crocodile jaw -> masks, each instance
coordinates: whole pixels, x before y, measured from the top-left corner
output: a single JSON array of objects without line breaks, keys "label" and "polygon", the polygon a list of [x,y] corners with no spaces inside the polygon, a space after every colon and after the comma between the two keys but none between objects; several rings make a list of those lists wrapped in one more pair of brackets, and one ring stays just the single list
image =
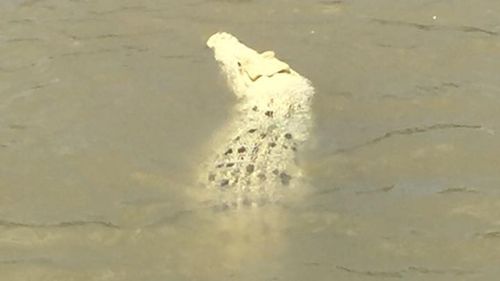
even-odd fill
[{"label": "crocodile jaw", "polygon": [[271,77],[278,73],[291,73],[290,66],[274,57],[274,52],[268,51],[261,54],[243,44],[235,37],[229,33],[219,32],[212,35],[208,40],[206,45],[214,51],[214,55],[222,71],[226,76],[227,81],[230,87],[238,97],[244,97],[249,87],[261,77]]}]

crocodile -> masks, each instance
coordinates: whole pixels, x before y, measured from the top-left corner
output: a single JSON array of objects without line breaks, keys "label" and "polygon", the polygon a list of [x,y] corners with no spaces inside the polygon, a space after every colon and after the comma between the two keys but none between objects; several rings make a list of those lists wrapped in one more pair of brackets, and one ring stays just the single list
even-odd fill
[{"label": "crocodile", "polygon": [[301,184],[303,174],[297,162],[297,154],[309,137],[312,120],[311,113],[311,102],[315,91],[310,81],[296,72],[286,63],[277,58],[273,51],[258,52],[241,43],[235,36],[225,32],[217,32],[208,39],[207,46],[213,50],[214,56],[229,87],[238,99],[234,107],[232,117],[221,131],[215,135],[211,154],[204,165],[200,174],[202,184],[210,190],[215,190],[220,203],[227,207],[236,206],[256,206],[279,201],[287,191]]}]

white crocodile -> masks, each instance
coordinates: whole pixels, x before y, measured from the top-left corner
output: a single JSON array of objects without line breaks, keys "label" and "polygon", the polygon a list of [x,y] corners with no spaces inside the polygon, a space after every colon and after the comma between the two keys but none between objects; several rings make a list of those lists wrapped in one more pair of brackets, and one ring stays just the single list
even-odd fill
[{"label": "white crocodile", "polygon": [[277,201],[285,194],[285,190],[300,184],[302,173],[296,162],[296,154],[308,138],[311,125],[311,100],[315,92],[310,82],[292,69],[289,65],[275,57],[274,51],[259,53],[243,44],[235,37],[228,33],[220,32],[210,37],[206,44],[214,51],[215,58],[227,80],[229,86],[238,98],[231,121],[215,137],[214,145],[215,151],[204,165],[201,174],[201,180],[208,189],[217,191],[219,203],[229,206],[254,206]]}]

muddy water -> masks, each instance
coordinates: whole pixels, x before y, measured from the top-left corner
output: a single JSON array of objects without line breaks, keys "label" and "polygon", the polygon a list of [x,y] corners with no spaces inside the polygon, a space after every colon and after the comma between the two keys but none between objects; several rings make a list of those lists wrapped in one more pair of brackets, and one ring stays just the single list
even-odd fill
[{"label": "muddy water", "polygon": [[[500,255],[500,149],[498,108],[500,103],[500,3],[492,0],[468,1],[292,1],[101,1],[9,0],[0,2],[0,224],[0,280],[492,280],[498,279]],[[310,181],[308,194],[279,206],[268,206],[253,210],[217,212],[210,208],[211,202],[197,200],[193,174],[211,134],[222,127],[234,102],[204,41],[217,30],[230,31],[258,50],[274,49],[279,56],[312,81],[318,92],[314,100],[315,128],[309,147],[301,152],[301,163]]]}]

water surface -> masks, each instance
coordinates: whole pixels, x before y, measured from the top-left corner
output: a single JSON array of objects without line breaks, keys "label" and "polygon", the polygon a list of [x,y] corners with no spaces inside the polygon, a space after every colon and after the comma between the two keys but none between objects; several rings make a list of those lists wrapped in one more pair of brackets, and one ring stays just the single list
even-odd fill
[{"label": "water surface", "polygon": [[[398,1],[394,0],[312,1],[285,0],[271,1],[154,1],[104,1],[7,0],[0,3],[0,280],[450,280],[497,280],[500,255],[500,149],[498,108],[500,103],[500,3],[492,0],[466,1]],[[242,211],[216,212],[191,196],[199,187],[193,184],[196,168],[212,134],[224,125],[236,100],[228,90],[204,41],[218,30],[229,31],[257,50],[273,49],[279,57],[312,81],[317,91],[314,103],[315,127],[309,147],[301,153],[300,160],[310,182],[308,194],[282,205]]]}]

